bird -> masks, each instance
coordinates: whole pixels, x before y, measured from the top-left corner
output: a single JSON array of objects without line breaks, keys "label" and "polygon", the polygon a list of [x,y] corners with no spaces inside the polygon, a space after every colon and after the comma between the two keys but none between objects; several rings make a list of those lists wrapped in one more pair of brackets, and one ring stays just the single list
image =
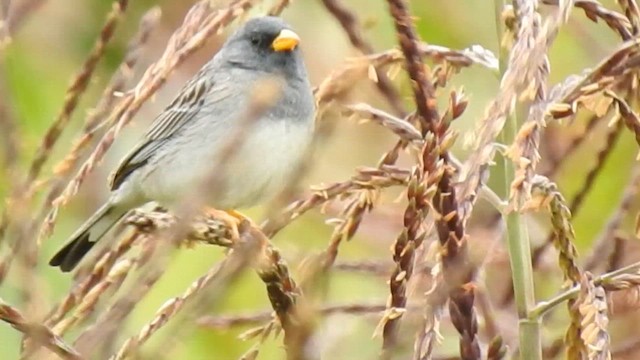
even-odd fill
[{"label": "bird", "polygon": [[[72,271],[98,241],[130,210],[154,201],[165,207],[179,203],[188,193],[210,179],[211,174],[219,172],[224,184],[220,191],[206,191],[206,204],[236,217],[240,215],[235,209],[253,206],[279,193],[303,158],[312,141],[314,130],[315,101],[299,45],[300,38],[285,21],[278,17],[260,16],[249,20],[227,39],[221,48],[183,87],[177,96],[153,121],[143,138],[122,160],[111,176],[109,184],[110,194],[106,202],[73,233],[68,241],[51,259],[49,264],[65,272]],[[250,106],[258,83],[264,79],[277,79],[278,95],[241,134],[242,140],[226,164],[216,163],[229,139],[238,133],[237,126]]]}]

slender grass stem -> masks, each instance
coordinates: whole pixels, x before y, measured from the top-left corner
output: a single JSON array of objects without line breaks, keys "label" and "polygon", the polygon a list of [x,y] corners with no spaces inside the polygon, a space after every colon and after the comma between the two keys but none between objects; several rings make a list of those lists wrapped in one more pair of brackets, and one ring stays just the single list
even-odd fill
[{"label": "slender grass stem", "polygon": [[[530,311],[536,306],[530,245],[525,220],[517,211],[510,211],[505,214],[507,242],[515,294],[515,301],[519,318],[519,337],[520,359],[537,360],[542,359],[541,348],[540,321],[539,317],[529,317]],[[505,0],[495,0],[495,15],[497,27],[498,39],[500,43],[500,74],[505,75],[509,55],[508,50],[502,46],[502,39],[505,33],[505,26],[502,20],[502,14],[505,4]],[[507,197],[515,173],[513,164],[505,155],[498,160],[498,172],[503,173],[502,193]],[[516,110],[516,114],[508,115],[505,126],[500,136],[500,141],[504,144],[512,143],[522,121],[518,118],[520,112]]]}]

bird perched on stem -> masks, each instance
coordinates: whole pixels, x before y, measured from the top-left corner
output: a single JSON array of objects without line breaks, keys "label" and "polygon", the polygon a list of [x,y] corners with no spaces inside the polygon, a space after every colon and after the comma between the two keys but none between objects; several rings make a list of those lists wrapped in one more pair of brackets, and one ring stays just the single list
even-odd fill
[{"label": "bird perched on stem", "polygon": [[[249,206],[277,193],[286,184],[311,141],[313,135],[315,102],[299,48],[300,39],[283,20],[275,17],[261,17],[250,20],[228,39],[216,55],[184,86],[176,98],[154,121],[143,139],[123,160],[111,178],[109,199],[72,235],[70,241],[52,257],[50,264],[66,272],[71,271],[103,235],[131,209],[153,201],[169,207],[179,203],[194,189],[206,189],[201,196],[206,204],[225,210],[236,219],[240,215],[232,209]],[[269,91],[256,86],[263,81],[278,85],[273,96],[265,96],[273,101],[254,114],[255,118],[250,123],[245,120],[257,91]],[[241,137],[236,146],[231,146],[232,156],[225,157],[225,149],[237,134]],[[213,175],[218,177],[214,183],[217,189],[207,189]]]}]

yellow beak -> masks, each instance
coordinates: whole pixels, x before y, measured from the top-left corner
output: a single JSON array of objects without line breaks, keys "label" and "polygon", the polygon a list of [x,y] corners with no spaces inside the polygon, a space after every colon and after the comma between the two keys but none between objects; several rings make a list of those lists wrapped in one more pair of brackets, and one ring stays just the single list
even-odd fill
[{"label": "yellow beak", "polygon": [[279,34],[274,40],[271,45],[274,50],[279,52],[282,51],[291,51],[295,49],[300,42],[300,38],[296,33],[291,30],[287,29],[283,29]]}]

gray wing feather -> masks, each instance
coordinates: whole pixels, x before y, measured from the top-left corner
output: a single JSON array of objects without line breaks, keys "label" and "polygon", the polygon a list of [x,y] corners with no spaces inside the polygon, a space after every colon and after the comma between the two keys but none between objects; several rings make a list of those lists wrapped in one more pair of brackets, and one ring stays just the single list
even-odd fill
[{"label": "gray wing feather", "polygon": [[202,74],[198,74],[188,83],[185,86],[181,92],[167,108],[156,118],[147,132],[143,140],[123,159],[111,178],[110,185],[110,190],[117,190],[125,180],[137,169],[145,165],[158,149],[169,139],[173,136],[202,109],[206,97],[211,95],[212,92],[217,93],[228,93],[226,86],[216,86]]}]

